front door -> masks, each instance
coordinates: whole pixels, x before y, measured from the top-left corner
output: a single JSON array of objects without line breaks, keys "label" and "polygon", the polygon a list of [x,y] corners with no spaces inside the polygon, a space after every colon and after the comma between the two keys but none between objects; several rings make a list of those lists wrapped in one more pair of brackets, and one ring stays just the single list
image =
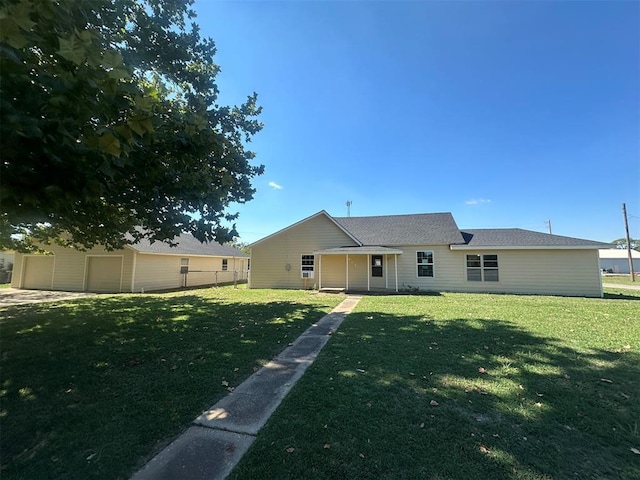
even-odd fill
[{"label": "front door", "polygon": [[371,255],[370,275],[371,281],[371,288],[376,289],[385,288],[386,284],[385,279],[385,274],[384,255]]}]

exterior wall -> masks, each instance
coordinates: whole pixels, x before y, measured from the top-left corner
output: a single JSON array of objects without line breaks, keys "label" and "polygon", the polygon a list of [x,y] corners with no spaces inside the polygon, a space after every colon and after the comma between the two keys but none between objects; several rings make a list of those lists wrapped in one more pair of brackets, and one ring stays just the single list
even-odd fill
[{"label": "exterior wall", "polygon": [[[88,263],[88,258],[94,256],[114,256],[122,258],[122,277],[120,291],[130,291],[130,282],[133,265],[134,250],[127,249],[109,252],[102,248],[94,248],[84,252],[55,245],[47,245],[45,249],[54,254],[53,279],[51,289],[66,291],[86,291],[86,279]],[[24,255],[16,252],[12,284],[12,288],[24,288]]]},{"label": "exterior wall", "polygon": [[346,264],[345,257],[341,255],[325,255],[321,257],[321,264],[317,274],[318,285],[320,286],[320,279],[322,288],[345,288],[346,268]]},{"label": "exterior wall", "polygon": [[0,251],[0,268],[4,268],[5,269],[7,268],[9,264],[13,264],[15,261],[15,255],[13,252],[5,251]]},{"label": "exterior wall", "polygon": [[[347,280],[346,255],[323,255],[321,259],[322,263],[321,282],[322,288],[346,288],[348,283],[348,289],[366,291],[368,287],[372,290],[377,290],[386,289],[395,290],[395,270],[394,255],[383,255],[383,277],[371,277],[371,257],[364,254],[353,255],[348,256],[349,267]],[[366,281],[369,275],[369,283]]]},{"label": "exterior wall", "polygon": [[[294,289],[311,288],[318,283],[318,256],[315,257],[315,279],[301,279],[301,254],[312,254],[316,250],[346,246],[356,246],[355,242],[329,219],[323,215],[318,215],[262,241],[251,248],[251,268],[249,282],[250,288],[290,288]],[[326,280],[333,282],[339,278],[340,272],[336,272],[332,281],[328,275]],[[325,284],[325,277],[323,273],[323,286],[330,287],[329,283]],[[323,264],[324,273],[328,273],[328,268]],[[324,256],[323,262],[330,257]]]},{"label": "exterior wall", "polygon": [[[600,297],[602,293],[597,250],[477,250],[451,251],[447,245],[431,246],[398,246],[404,253],[398,256],[398,289],[418,288],[422,290],[443,291],[507,293],[524,294],[543,294]],[[499,282],[467,281],[466,254],[498,254]],[[346,257],[342,255],[324,255],[321,260],[322,288],[346,288]],[[367,255],[349,255],[348,290],[367,290],[367,277],[370,273],[370,261]],[[369,288],[373,290],[384,288],[395,291],[395,267],[393,254],[384,257],[383,278],[370,278]],[[417,277],[417,251],[432,251],[434,255],[434,277]],[[304,288],[299,285],[288,288]],[[299,265],[295,271],[299,276]]]},{"label": "exterior wall", "polygon": [[[219,283],[234,282],[234,270],[239,272],[237,280],[246,280],[248,259],[243,257],[228,257],[228,271],[222,272],[222,257],[141,254],[130,248],[109,252],[100,247],[83,252],[76,250],[53,245],[45,247],[54,254],[52,289],[66,291],[87,291],[87,276],[90,259],[96,257],[118,257],[122,262],[122,269],[120,287],[115,290],[122,292],[140,292],[142,288],[147,291],[183,287],[183,275],[179,273],[181,258],[189,258],[189,272],[187,279],[187,286],[216,284],[215,270],[219,271],[217,279]],[[16,253],[11,287],[24,288],[24,254]],[[205,272],[197,272],[193,270],[205,270]]]},{"label": "exterior wall", "polygon": [[[422,248],[404,247],[405,254],[399,256],[399,278],[402,284],[418,287],[425,290],[530,294],[544,294],[599,297],[602,295],[601,278],[599,271],[597,250],[475,250],[451,251],[446,246],[426,247],[421,249],[434,251],[434,278],[417,277],[416,262],[416,252]],[[499,282],[474,281],[468,281],[466,275],[466,254],[498,254]]]},{"label": "exterior wall", "polygon": [[[600,269],[607,271],[611,270],[614,273],[626,274],[630,274],[630,268],[628,258],[622,259],[612,259],[600,258]],[[637,271],[640,269],[640,258],[633,258],[633,262],[634,270]]]},{"label": "exterior wall", "polygon": [[[135,292],[180,288],[185,286],[190,287],[202,285],[212,285],[218,283],[229,283],[234,281],[234,270],[237,281],[246,280],[248,259],[238,257],[212,257],[181,255],[169,255],[137,253],[136,258],[135,278],[133,287]],[[189,259],[189,272],[186,276],[180,273],[181,261],[184,257]],[[222,258],[227,258],[228,262],[227,271],[222,271]]]}]

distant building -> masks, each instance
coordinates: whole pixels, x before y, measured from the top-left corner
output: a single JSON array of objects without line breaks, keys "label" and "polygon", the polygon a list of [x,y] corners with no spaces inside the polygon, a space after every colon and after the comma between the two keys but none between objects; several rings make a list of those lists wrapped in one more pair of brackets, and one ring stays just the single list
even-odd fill
[{"label": "distant building", "polygon": [[[630,274],[628,257],[628,253],[626,249],[612,249],[599,249],[599,263],[601,270],[607,273],[611,273]],[[631,250],[634,268],[634,271],[640,271],[640,252],[635,250]]]}]

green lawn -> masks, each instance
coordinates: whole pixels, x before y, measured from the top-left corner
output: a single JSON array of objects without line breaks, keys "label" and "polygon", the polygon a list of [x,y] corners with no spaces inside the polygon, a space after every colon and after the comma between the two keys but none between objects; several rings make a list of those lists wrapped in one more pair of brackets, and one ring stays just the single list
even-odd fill
[{"label": "green lawn", "polygon": [[640,286],[640,279],[638,275],[635,275],[635,282],[631,282],[631,279],[630,275],[602,275],[602,283],[616,284],[635,285]]},{"label": "green lawn", "polygon": [[0,283],[0,288],[10,288],[11,286],[11,284],[9,283]]},{"label": "green lawn", "polygon": [[430,296],[376,296],[364,297],[258,436],[255,443],[231,476],[235,479],[536,479],[640,479],[640,456],[630,449],[640,449],[640,292],[610,290],[603,299],[449,293]]},{"label": "green lawn", "polygon": [[194,418],[278,353],[290,342],[343,299],[343,295],[320,295],[309,292],[234,289],[226,287],[165,294],[122,295],[1,309],[0,450],[2,479],[105,479],[126,478],[167,441],[187,427]]}]

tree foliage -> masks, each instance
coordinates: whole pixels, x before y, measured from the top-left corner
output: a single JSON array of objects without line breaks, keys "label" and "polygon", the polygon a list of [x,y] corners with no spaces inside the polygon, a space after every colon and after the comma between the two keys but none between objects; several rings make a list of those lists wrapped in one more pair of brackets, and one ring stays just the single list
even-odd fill
[{"label": "tree foliage", "polygon": [[233,222],[238,215],[226,212],[231,202],[246,203],[253,197],[252,178],[263,173],[263,167],[250,164],[255,155],[245,146],[262,127],[257,118],[261,111],[255,92],[240,107],[219,106],[215,78],[220,68],[214,63],[215,45],[211,39],[201,37],[191,6],[194,0],[5,0],[0,5],[0,134],[2,161],[0,167],[0,246],[24,249],[29,246],[15,235],[28,233],[30,238],[89,248],[97,244],[117,249],[144,236],[152,240],[168,241],[185,230],[200,240],[227,242],[236,234]]},{"label": "tree foliage", "polygon": [[[623,249],[627,249],[627,239],[623,237],[615,240],[611,242],[615,247],[616,248]],[[640,251],[640,239],[635,239],[631,238],[630,241],[631,249],[635,250]]]}]

